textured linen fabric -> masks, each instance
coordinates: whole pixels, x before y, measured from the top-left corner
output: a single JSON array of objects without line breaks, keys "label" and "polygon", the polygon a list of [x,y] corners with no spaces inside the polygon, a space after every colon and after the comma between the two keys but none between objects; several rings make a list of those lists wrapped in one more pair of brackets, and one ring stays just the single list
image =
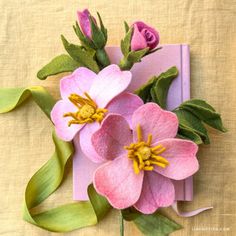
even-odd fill
[{"label": "textured linen fabric", "polygon": [[[200,170],[194,178],[194,184],[195,194],[193,202],[180,204],[183,210],[190,210],[206,206],[214,206],[213,210],[208,211],[192,218],[180,218],[170,209],[166,209],[165,214],[184,226],[183,230],[177,231],[173,235],[180,236],[227,235],[232,236],[236,235],[236,84],[236,0],[161,0],[157,1],[151,0],[122,0],[106,1],[98,0],[94,1],[66,0],[0,0],[0,87],[22,87],[32,85],[44,85],[55,97],[59,98],[59,76],[52,77],[45,81],[39,81],[36,77],[37,70],[54,57],[64,52],[60,37],[61,32],[71,41],[77,42],[72,27],[76,17],[76,9],[88,7],[92,13],[99,11],[109,31],[108,45],[118,45],[124,34],[123,19],[130,23],[136,20],[142,20],[155,27],[160,31],[161,43],[189,43],[191,50],[191,97],[205,99],[217,109],[222,115],[225,126],[230,130],[224,135],[209,128],[212,144],[208,146],[201,146],[199,153]],[[52,124],[33,102],[29,101],[22,107],[9,114],[0,115],[0,151],[1,155],[0,168],[0,234],[8,236],[29,235],[46,235],[50,236],[58,234],[48,232],[31,225],[22,220],[22,204],[25,187],[29,179],[41,165],[48,160],[53,151],[53,144],[51,140]],[[113,210],[103,221],[96,226],[69,233],[64,235],[106,236],[119,235],[119,223],[117,211]],[[69,164],[65,182],[57,192],[42,205],[43,209],[72,201],[72,185],[71,164]],[[131,223],[125,223],[125,235],[141,235],[137,228]]]}]

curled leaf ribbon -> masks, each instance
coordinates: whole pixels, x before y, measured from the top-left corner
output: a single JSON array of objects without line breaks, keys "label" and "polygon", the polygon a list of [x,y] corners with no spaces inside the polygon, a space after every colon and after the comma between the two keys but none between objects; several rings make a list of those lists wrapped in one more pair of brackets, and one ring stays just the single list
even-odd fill
[{"label": "curled leaf ribbon", "polygon": [[[33,213],[32,209],[36,207],[51,195],[60,185],[62,183],[66,164],[71,157],[74,151],[73,144],[60,140],[56,135],[53,131],[52,136],[55,147],[55,151],[51,157],[31,178],[28,183],[25,191],[23,213],[24,220],[39,227],[50,231],[59,232],[68,232],[80,228],[97,224],[106,214],[109,210],[111,208],[106,199],[96,193],[96,192],[91,184],[88,188],[88,194],[91,201],[76,202],[60,206],[43,212]],[[5,113],[13,110],[22,104],[26,100],[31,97],[48,117],[50,120],[50,112],[55,103],[55,102],[51,95],[41,86],[32,86],[34,87],[22,88],[18,88],[0,89],[0,113]]]}]

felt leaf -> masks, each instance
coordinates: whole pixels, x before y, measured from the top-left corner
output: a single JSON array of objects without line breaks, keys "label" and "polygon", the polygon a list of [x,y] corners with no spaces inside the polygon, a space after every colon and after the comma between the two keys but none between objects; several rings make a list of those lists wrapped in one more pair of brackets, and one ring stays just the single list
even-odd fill
[{"label": "felt leaf", "polygon": [[157,79],[155,83],[152,87],[150,92],[151,92],[152,101],[156,102],[159,106],[160,105],[163,109],[166,108],[166,100],[169,88],[174,78],[175,79],[178,75],[178,70],[176,67],[172,67],[166,72],[161,74],[161,76]]},{"label": "felt leaf", "polygon": [[132,221],[134,220],[142,214],[143,213],[138,212],[135,208],[131,207],[121,210],[122,215],[124,220],[128,221]]},{"label": "felt leaf", "polygon": [[153,236],[166,236],[173,232],[182,228],[182,226],[164,216],[156,212],[156,213],[149,215],[145,215],[143,214],[136,218],[134,221],[135,224],[138,228],[144,235]]},{"label": "felt leaf", "polygon": [[129,52],[127,56],[127,60],[133,63],[140,62],[142,58],[143,57],[144,57],[149,50],[148,46],[147,48],[142,49],[137,51],[133,51]]},{"label": "felt leaf", "polygon": [[83,47],[73,44],[69,43],[62,34],[61,38],[65,49],[71,57],[82,65],[92,70],[97,73],[98,73],[100,69],[99,68],[95,60],[94,61],[95,50],[86,51]]},{"label": "felt leaf", "polygon": [[78,24],[78,22],[76,22],[76,23],[73,27],[74,30],[80,41],[82,45],[83,46],[87,49],[89,49],[90,48],[95,49],[95,46],[92,41],[83,34]]},{"label": "felt leaf", "polygon": [[[179,123],[182,127],[183,128],[190,130],[195,133],[201,138],[204,143],[205,144],[209,144],[210,142],[206,128],[204,126],[199,118],[198,118],[192,113],[187,110],[179,110],[181,109],[174,111],[178,118],[179,122]],[[192,140],[191,137],[190,139]]]},{"label": "felt leaf", "polygon": [[99,20],[100,28],[104,36],[105,40],[106,42],[107,40],[107,30],[104,25],[101,17],[98,11],[97,13]]},{"label": "felt leaf", "polygon": [[121,50],[123,54],[125,57],[129,55],[128,54],[130,51],[131,39],[133,31],[133,28],[130,28],[128,32],[126,34],[124,39],[122,40],[121,41]]},{"label": "felt leaf", "polygon": [[106,43],[106,38],[104,36],[103,32],[102,32],[94,21],[92,17],[92,16],[89,17],[91,29],[92,35],[92,40],[96,48],[97,49],[101,49],[105,47]]},{"label": "felt leaf", "polygon": [[[55,232],[66,232],[83,227],[97,224],[98,221],[103,218],[105,214],[110,208],[110,207],[106,200],[91,189],[89,192],[90,201],[71,203],[38,213],[37,206],[50,196],[62,183],[66,165],[74,151],[72,143],[65,142],[59,139],[53,131],[52,137],[55,147],[55,151],[51,158],[34,174],[28,183],[25,192],[23,213],[23,218],[28,222],[44,229]],[[48,117],[50,120],[50,112],[55,102],[51,96],[46,90],[39,86],[27,88],[0,89],[0,113],[8,112],[14,109],[23,103],[30,95]],[[96,206],[95,209],[92,207]]]},{"label": "felt leaf", "polygon": [[62,54],[53,59],[46,65],[43,68],[38,71],[37,76],[39,79],[44,80],[49,76],[58,74],[64,72],[72,72],[76,69],[81,66],[81,64],[73,60],[70,56],[63,54]]},{"label": "felt leaf", "polygon": [[197,99],[192,99],[182,103],[179,107],[179,109],[184,109],[189,111],[205,123],[214,128],[220,131],[224,132],[228,131],[226,130],[228,129],[224,128],[220,114],[215,111],[213,107],[206,103],[205,101]]},{"label": "felt leaf", "polygon": [[147,83],[142,86],[137,90],[135,92],[145,103],[151,101],[155,102],[161,106],[161,107],[165,107],[166,99],[169,87],[174,78],[176,78],[178,74],[178,70],[175,66],[170,68],[165,72],[161,73],[158,77],[155,76],[150,79]]},{"label": "felt leaf", "polygon": [[112,207],[111,206],[105,197],[102,196],[97,193],[92,184],[91,183],[88,187],[88,195],[91,203],[98,219],[99,220],[103,219],[104,217],[107,213]]},{"label": "felt leaf", "polygon": [[161,47],[159,47],[148,51],[146,54],[147,55],[151,54],[163,48]]},{"label": "felt leaf", "polygon": [[54,99],[52,97],[43,87],[39,86],[32,86],[34,87],[22,88],[6,88],[0,89],[0,113],[5,113],[10,111],[21,105],[27,99],[32,96],[34,100],[47,116],[50,118],[50,114],[51,110],[55,103]]},{"label": "felt leaf", "polygon": [[127,22],[125,20],[124,23],[125,31],[127,34],[130,28]]},{"label": "felt leaf", "polygon": [[184,139],[190,140],[194,142],[199,145],[203,143],[201,136],[195,132],[194,131],[194,130],[189,128],[185,126],[180,124],[179,126],[178,133],[179,134],[177,134],[179,138]]}]

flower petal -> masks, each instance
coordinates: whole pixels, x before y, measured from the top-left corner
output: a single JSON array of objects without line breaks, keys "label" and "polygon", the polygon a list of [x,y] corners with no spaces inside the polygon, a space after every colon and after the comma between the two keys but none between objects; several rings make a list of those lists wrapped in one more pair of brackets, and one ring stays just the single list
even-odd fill
[{"label": "flower petal", "polygon": [[134,23],[133,28],[134,26],[133,33],[131,40],[131,50],[134,51],[140,50],[145,48],[147,47],[147,43],[145,37],[140,33],[138,28],[136,24],[135,25]]},{"label": "flower petal", "polygon": [[116,97],[108,104],[106,108],[108,109],[109,113],[113,113],[122,115],[127,121],[131,128],[131,123],[133,113],[136,109],[142,105],[143,105],[143,103],[142,99],[138,96],[134,94],[125,92]]},{"label": "flower petal", "polygon": [[102,195],[106,197],[111,205],[115,208],[119,209],[123,209],[132,206],[139,199],[142,187],[143,177],[143,171],[138,174],[135,174],[133,168],[132,164],[132,160],[129,160],[126,155],[122,155],[114,160],[106,163],[97,169],[94,176],[94,186],[97,192]]},{"label": "flower petal", "polygon": [[152,145],[155,146],[160,144],[167,149],[163,152],[164,153],[159,154],[169,161],[169,165],[165,168],[157,167],[155,167],[155,171],[167,177],[172,179],[179,180],[184,179],[194,174],[194,173],[198,171],[199,165],[196,155],[198,148],[196,144],[191,141],[179,139],[165,139]]},{"label": "flower petal", "polygon": [[59,138],[60,137],[62,140],[67,141],[71,141],[79,130],[85,125],[76,124],[72,124],[69,128],[68,123],[72,118],[70,117],[63,117],[64,114],[68,112],[76,112],[77,110],[77,108],[71,103],[67,100],[59,100],[55,105],[52,110],[51,113],[51,118],[55,126],[56,132]]},{"label": "flower petal", "polygon": [[98,73],[98,75],[93,83],[89,93],[90,95],[96,102],[100,108],[104,108],[112,99],[124,91],[128,86],[130,84],[132,75],[130,71],[121,71],[119,67],[117,65],[113,64],[113,65],[108,66]]},{"label": "flower petal", "polygon": [[79,138],[80,134],[77,134],[73,140],[73,141],[75,152],[73,156],[73,200],[81,201],[85,201],[89,200],[88,194],[87,191],[88,186],[92,183],[95,170],[102,164],[98,163],[95,163],[85,156],[81,150]]},{"label": "flower petal", "polygon": [[134,139],[136,142],[137,138],[137,134],[136,129],[137,125],[140,125],[142,130],[142,135],[144,140],[147,140],[149,134],[152,134],[153,142],[156,142],[166,138],[172,138],[176,136],[177,135],[178,125],[178,120],[175,114],[171,112],[161,109],[157,104],[153,103],[146,103],[135,111],[132,117],[132,127],[135,132],[134,133]]},{"label": "flower petal", "polygon": [[[136,25],[138,29],[138,30],[142,35],[144,31],[150,32],[152,34],[153,38],[153,40],[151,42],[147,39],[146,38],[147,46],[151,47],[150,48],[150,49],[154,49],[159,43],[160,39],[159,34],[154,28],[147,25],[144,22],[140,21],[136,21],[138,22],[134,22],[133,25]],[[144,37],[145,39],[145,36]]]},{"label": "flower petal", "polygon": [[171,180],[152,171],[153,172],[145,172],[144,176],[143,185],[142,191],[139,200],[135,203],[134,207],[141,212],[145,214],[151,214],[155,212],[159,207],[167,207],[171,205],[174,201],[175,197],[175,191],[174,186]]},{"label": "flower petal", "polygon": [[86,124],[86,126],[81,130],[80,135],[80,143],[82,152],[92,161],[96,163],[99,163],[105,161],[105,159],[100,156],[95,150],[92,144],[92,143],[91,139],[93,134],[99,129],[100,125],[99,123],[95,122],[93,123]]},{"label": "flower petal", "polygon": [[65,77],[60,80],[60,88],[61,96],[63,99],[67,99],[68,98],[70,94],[74,93],[82,96],[84,93],[89,91],[92,84],[94,82],[97,75],[92,71],[84,67],[79,67],[81,68],[76,69],[72,74]]},{"label": "flower petal", "polygon": [[[91,29],[89,17],[90,15],[90,11],[89,13],[88,9],[84,9],[82,12],[78,11],[77,10],[77,14],[79,22],[81,29],[85,36],[86,36],[91,39],[92,38],[92,34]],[[97,21],[92,17],[95,23]]]},{"label": "flower petal", "polygon": [[107,160],[111,160],[127,152],[124,148],[124,146],[129,145],[132,141],[132,133],[130,128],[125,118],[120,115],[110,114],[104,120],[102,124],[100,129],[95,132],[92,137],[92,143],[96,151],[102,158]]}]

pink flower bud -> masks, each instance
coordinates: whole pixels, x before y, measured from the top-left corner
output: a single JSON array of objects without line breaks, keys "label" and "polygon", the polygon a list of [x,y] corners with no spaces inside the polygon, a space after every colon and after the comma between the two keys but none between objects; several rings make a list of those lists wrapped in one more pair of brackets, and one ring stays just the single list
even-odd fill
[{"label": "pink flower bud", "polygon": [[131,41],[131,50],[134,51],[140,50],[145,48],[149,46],[150,50],[155,48],[159,43],[159,33],[153,28],[140,21],[133,23],[133,33]]},{"label": "pink flower bud", "polygon": [[[82,31],[84,35],[90,39],[92,39],[92,35],[90,22],[89,18],[91,15],[89,11],[87,10],[89,9],[84,9],[82,12],[78,11],[77,12],[79,23]],[[94,20],[95,24],[96,22],[96,21],[94,17],[91,18]]]}]

